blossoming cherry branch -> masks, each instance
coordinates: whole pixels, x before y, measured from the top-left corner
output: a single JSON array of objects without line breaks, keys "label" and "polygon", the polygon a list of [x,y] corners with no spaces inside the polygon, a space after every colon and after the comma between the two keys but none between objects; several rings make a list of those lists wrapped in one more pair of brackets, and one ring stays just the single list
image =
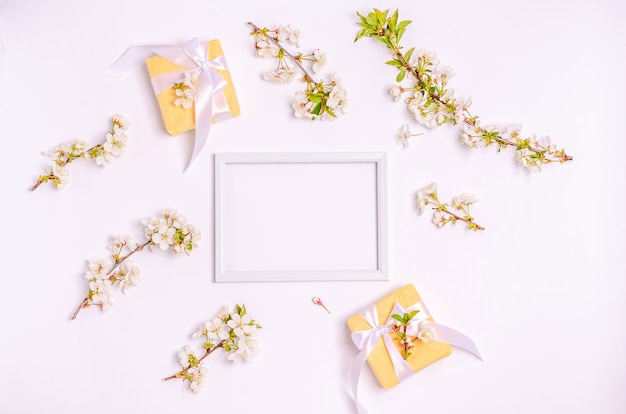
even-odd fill
[{"label": "blossoming cherry branch", "polygon": [[468,229],[473,231],[484,230],[484,227],[475,223],[473,218],[470,213],[470,206],[479,200],[471,194],[465,193],[453,198],[452,203],[452,207],[459,212],[458,214],[451,211],[448,204],[440,201],[437,194],[437,183],[432,183],[420,189],[417,193],[417,205],[418,213],[421,215],[427,205],[434,205],[433,209],[435,210],[433,215],[432,222],[440,228],[449,223],[455,224],[458,221],[464,222],[468,225]]},{"label": "blossoming cherry branch", "polygon": [[110,309],[114,302],[113,297],[113,287],[117,285],[121,288],[123,294],[127,294],[130,288],[138,285],[140,281],[140,270],[129,258],[149,245],[153,249],[159,249],[163,251],[171,250],[176,254],[190,254],[200,241],[201,235],[194,226],[187,222],[186,218],[174,210],[165,210],[161,217],[154,217],[143,222],[145,226],[144,230],[147,241],[143,243],[137,243],[128,235],[115,236],[109,248],[111,252],[111,259],[105,259],[101,258],[88,261],[88,270],[84,276],[88,281],[88,293],[76,309],[71,318],[73,321],[82,309],[92,306],[96,306],[106,312]]},{"label": "blossoming cherry branch", "polygon": [[190,391],[196,392],[200,391],[206,379],[208,370],[203,362],[208,356],[218,349],[223,349],[227,354],[227,359],[233,362],[242,361],[249,361],[260,353],[256,330],[263,328],[247,314],[245,305],[236,305],[234,312],[229,312],[228,308],[223,308],[212,321],[208,321],[201,325],[191,337],[196,338],[202,338],[204,353],[199,358],[188,344],[178,354],[179,361],[182,369],[175,374],[164,378],[165,381],[180,379],[189,382]]},{"label": "blossoming cherry branch", "polygon": [[[251,34],[255,37],[256,56],[263,58],[277,58],[276,70],[263,75],[263,79],[277,83],[289,83],[297,77],[298,71],[302,73],[302,81],[306,83],[305,91],[298,91],[292,103],[294,114],[297,118],[313,120],[333,120],[347,113],[347,93],[339,76],[335,73],[331,82],[316,81],[303,65],[305,61],[313,62],[311,68],[317,74],[327,63],[326,53],[320,49],[308,54],[292,53],[284,47],[284,43],[288,43],[296,47],[300,46],[301,31],[291,25],[282,25],[275,29],[260,28],[251,22],[247,23],[253,30]],[[291,63],[295,64],[295,68]]]},{"label": "blossoming cherry branch", "polygon": [[46,174],[39,176],[38,180],[30,190],[34,192],[42,183],[49,182],[53,183],[58,188],[63,188],[68,180],[69,174],[67,165],[80,158],[87,159],[93,159],[97,164],[102,166],[111,161],[122,153],[126,145],[127,140],[127,136],[125,132],[131,125],[123,115],[117,115],[112,118],[111,125],[111,129],[106,135],[104,143],[96,145],[87,149],[86,143],[80,139],[70,144],[61,144],[43,153],[52,156],[54,159],[51,166],[47,170]]},{"label": "blossoming cherry branch", "polygon": [[465,124],[461,137],[466,145],[472,149],[496,145],[499,151],[506,148],[515,148],[517,161],[529,170],[539,171],[543,165],[556,162],[563,163],[574,159],[562,149],[558,149],[552,144],[548,135],[540,139],[534,135],[525,137],[521,134],[521,125],[489,125],[481,126],[478,116],[470,114],[471,99],[459,99],[454,96],[454,90],[448,88],[448,82],[455,74],[450,66],[440,66],[436,53],[412,48],[403,53],[400,41],[411,21],[398,21],[398,10],[388,17],[389,10],[383,11],[375,9],[365,16],[357,12],[361,29],[357,35],[355,41],[363,37],[370,37],[382,43],[392,51],[393,58],[386,63],[398,69],[396,80],[399,84],[406,78],[410,80],[410,86],[399,85],[392,87],[390,91],[395,100],[400,100],[405,93],[409,95],[404,101],[417,121],[430,129],[447,123],[455,125],[460,123]]}]

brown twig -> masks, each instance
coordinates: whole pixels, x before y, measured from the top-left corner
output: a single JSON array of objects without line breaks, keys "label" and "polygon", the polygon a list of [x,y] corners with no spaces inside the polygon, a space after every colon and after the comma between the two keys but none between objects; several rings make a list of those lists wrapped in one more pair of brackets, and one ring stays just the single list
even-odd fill
[{"label": "brown twig", "polygon": [[[44,182],[41,178],[41,175],[37,182],[33,187],[31,187],[30,191],[34,191]],[[47,176],[42,176],[45,177],[49,177],[51,178],[55,176],[51,173]]]},{"label": "brown twig", "polygon": [[471,229],[480,230],[484,230],[485,228],[484,227],[477,224],[471,219],[465,218],[467,217],[460,216],[450,211],[446,208],[443,208],[441,211],[450,215],[453,217],[455,221],[460,220],[465,222],[472,226],[475,226]]},{"label": "brown twig", "polygon": [[90,306],[88,300],[87,296],[79,305],[76,309],[71,318],[71,320],[74,320],[82,309],[87,307]]},{"label": "brown twig", "polygon": [[409,353],[408,341],[407,334],[407,324],[403,324],[403,339],[404,355],[403,355],[405,360],[408,359]]},{"label": "brown twig", "polygon": [[[111,278],[113,274],[114,274],[116,270],[121,264],[123,262],[131,256],[137,252],[142,250],[151,243],[151,239],[142,244],[138,245],[137,247],[124,257],[116,259],[116,261],[113,267],[109,272],[107,278]],[[76,309],[71,318],[72,321],[77,317],[80,311],[84,308],[91,306],[89,302],[89,298],[85,297],[78,307]]]}]

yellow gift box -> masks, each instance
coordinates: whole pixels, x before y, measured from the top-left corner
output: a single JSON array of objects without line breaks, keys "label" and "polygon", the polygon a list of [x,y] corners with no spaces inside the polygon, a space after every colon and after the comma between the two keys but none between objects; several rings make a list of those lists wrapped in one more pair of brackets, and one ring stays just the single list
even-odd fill
[{"label": "yellow gift box", "polygon": [[[186,109],[173,103],[180,97],[178,97],[173,87],[160,91],[155,86],[154,78],[167,73],[179,71],[186,71],[190,68],[182,67],[158,55],[146,59],[146,64],[150,76],[153,80],[153,84],[162,116],[167,132],[171,135],[176,135],[186,131],[193,130],[196,126],[195,111],[193,107]],[[213,112],[212,122],[233,117],[240,115],[240,107],[236,95],[231,75],[229,69],[219,69],[217,70],[227,84],[221,89],[227,107],[221,110],[226,113]],[[207,60],[211,61],[224,56],[224,54],[219,40],[215,39],[208,42],[207,47]],[[181,83],[184,77],[181,76]]]},{"label": "yellow gift box", "polygon": [[[376,377],[383,388],[390,388],[399,384],[400,380],[397,376],[390,355],[384,342],[381,337],[368,356],[367,360]],[[452,348],[448,343],[435,341],[423,342],[416,339],[413,343],[414,347],[411,354],[406,360],[415,373],[432,363],[448,356],[452,353]],[[410,284],[397,290],[376,303],[375,307],[378,317],[378,325],[383,326],[388,320],[396,303],[404,308],[408,308],[422,301],[414,285]],[[373,328],[361,314],[357,313],[349,318],[347,323],[351,332],[365,331]],[[390,333],[399,354],[403,351],[395,333]],[[424,320],[435,322],[430,316]]]}]

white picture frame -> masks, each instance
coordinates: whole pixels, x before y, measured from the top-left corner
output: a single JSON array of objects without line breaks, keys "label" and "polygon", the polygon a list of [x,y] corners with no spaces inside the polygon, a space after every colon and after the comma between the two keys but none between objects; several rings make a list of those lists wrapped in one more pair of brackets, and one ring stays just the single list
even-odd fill
[{"label": "white picture frame", "polygon": [[387,264],[386,154],[381,152],[328,153],[215,153],[215,282],[346,281],[387,280]]}]

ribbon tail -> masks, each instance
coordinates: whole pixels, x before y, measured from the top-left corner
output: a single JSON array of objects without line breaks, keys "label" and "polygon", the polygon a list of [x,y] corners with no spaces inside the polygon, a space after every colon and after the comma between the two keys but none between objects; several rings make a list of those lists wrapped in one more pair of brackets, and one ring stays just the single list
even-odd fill
[{"label": "ribbon tail", "polygon": [[435,340],[445,342],[451,345],[464,349],[478,357],[482,361],[483,359],[473,340],[464,334],[449,327],[436,323],[429,324],[435,329]]},{"label": "ribbon tail", "polygon": [[147,45],[145,46],[132,46],[125,50],[115,62],[99,75],[103,78],[121,79],[134,69],[145,62],[145,60],[154,55],[157,54],[181,66],[192,66],[194,62],[181,52],[181,47],[174,45]]},{"label": "ribbon tail", "polygon": [[214,90],[210,83],[210,79],[207,73],[203,73],[201,76],[196,95],[195,108],[195,117],[196,127],[194,145],[192,154],[184,171],[186,171],[202,150],[208,139],[213,116],[213,106],[212,102]]},{"label": "ribbon tail", "polygon": [[370,350],[366,346],[357,356],[352,362],[349,369],[349,385],[351,389],[352,394],[352,398],[355,404],[356,410],[358,414],[367,414],[367,410],[358,400],[358,388],[361,372],[364,364],[367,359]]}]

